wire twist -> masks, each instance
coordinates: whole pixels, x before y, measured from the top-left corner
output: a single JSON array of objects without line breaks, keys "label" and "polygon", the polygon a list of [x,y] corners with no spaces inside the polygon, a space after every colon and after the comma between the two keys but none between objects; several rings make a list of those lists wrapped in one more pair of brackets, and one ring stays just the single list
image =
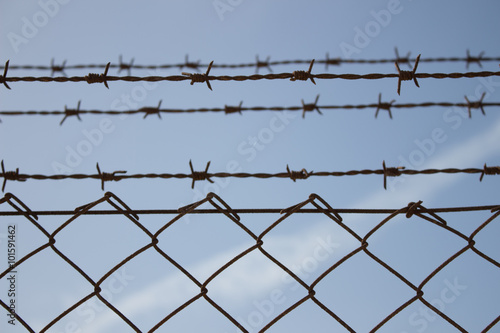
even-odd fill
[{"label": "wire twist", "polygon": [[122,179],[118,174],[124,174],[127,172],[125,171],[115,171],[111,173],[103,172],[102,173],[99,167],[99,165],[97,162],[96,166],[97,172],[98,170],[98,175],[101,180],[101,188],[104,192],[104,186],[105,182],[112,181],[118,181]]},{"label": "wire twist", "polygon": [[464,96],[467,103],[468,113],[470,119],[471,117],[471,109],[475,108],[480,109],[483,115],[486,115],[483,106],[483,100],[486,94],[484,91],[479,101],[471,102],[469,100],[467,96]]},{"label": "wire twist", "polygon": [[311,73],[312,68],[315,60],[313,59],[310,64],[308,71],[298,70],[295,71],[291,74],[293,75],[291,79],[290,77],[290,81],[294,81],[299,80],[307,81],[309,78],[313,84],[316,84],[313,76]]},{"label": "wire twist", "polygon": [[23,177],[19,174],[19,167],[18,169],[17,167],[15,171],[5,171],[4,162],[2,159],[1,163],[1,167],[2,171],[1,175],[4,179],[2,187],[2,192],[4,192],[7,180],[8,181],[14,181],[25,182],[27,178]]},{"label": "wire twist", "polygon": [[415,74],[420,58],[421,55],[419,54],[416,59],[415,62],[413,69],[411,71],[401,70],[400,69],[398,63],[399,62],[395,62],[395,65],[399,75],[398,82],[398,86],[397,91],[398,95],[400,95],[401,83],[401,81],[408,81],[413,80],[416,86],[419,87],[419,85],[416,77]]},{"label": "wire twist", "polygon": [[105,87],[109,89],[109,87],[107,81],[107,74],[110,66],[110,62],[108,62],[105,68],[105,70],[103,74],[89,73],[86,77],[85,75],[85,80],[86,80],[88,84],[97,83],[104,83]]},{"label": "wire twist", "polygon": [[309,176],[313,174],[313,171],[309,172],[304,168],[302,170],[298,171],[290,170],[288,164],[286,167],[288,175],[289,175],[290,179],[294,182],[298,179],[305,179],[309,178]]},{"label": "wire twist", "polygon": [[206,72],[207,73],[190,73],[182,72],[182,74],[187,76],[191,79],[191,83],[189,84],[193,85],[195,83],[201,83],[206,82],[209,89],[212,90],[212,88],[209,79],[209,74],[212,67],[214,61],[211,61]]},{"label": "wire twist", "polygon": [[206,166],[206,169],[203,171],[194,171],[191,159],[189,162],[191,173],[190,177],[192,178],[192,184],[191,188],[194,189],[195,182],[198,181],[208,180],[210,183],[214,183],[213,182],[208,174],[208,170],[211,162],[209,161]]}]

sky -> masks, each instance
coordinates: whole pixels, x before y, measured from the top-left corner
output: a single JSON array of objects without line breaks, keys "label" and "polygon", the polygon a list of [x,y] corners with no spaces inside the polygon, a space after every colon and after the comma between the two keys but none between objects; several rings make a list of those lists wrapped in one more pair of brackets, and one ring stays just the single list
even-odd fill
[{"label": "sky", "polygon": [[[249,63],[260,60],[326,59],[385,59],[411,52],[411,57],[465,57],[468,49],[471,55],[500,56],[498,1],[365,0],[361,1],[271,1],[255,0],[111,2],[63,0],[0,2],[0,63],[18,65],[83,64],[118,64],[119,56],[138,65],[183,63],[186,56],[203,64]],[[392,109],[393,120],[382,110],[376,119],[374,109],[309,112],[269,112],[165,114],[159,117],[91,115],[68,117],[60,127],[62,116],[0,117],[0,156],[7,169],[29,174],[96,173],[96,162],[104,172],[150,173],[190,173],[189,160],[199,172],[211,161],[209,172],[285,172],[288,164],[291,170],[326,171],[380,169],[384,160],[387,166],[403,166],[409,169],[448,168],[479,168],[500,165],[500,118],[497,108],[487,106],[485,116],[475,108],[469,120],[466,108],[432,108]],[[236,82],[212,81],[212,91],[204,84],[183,82],[109,82],[109,90],[101,84],[9,82],[10,89],[0,88],[0,111],[25,110],[63,110],[81,104],[81,109],[126,110],[148,107],[184,108],[243,106],[301,106],[301,100],[311,104],[319,93],[319,105],[367,104],[394,100],[398,103],[453,102],[477,101],[485,92],[484,102],[500,101],[500,79],[419,79],[419,87],[405,81],[398,96],[396,78],[376,80],[321,80],[311,81],[267,80]],[[286,208],[302,202],[315,192],[334,208],[400,208],[422,199],[425,208],[497,205],[499,178],[492,176],[439,174],[389,178],[387,191],[379,174],[350,177],[311,177],[307,180],[214,178],[214,184],[199,180],[191,190],[191,179],[154,180],[150,179],[106,182],[105,187],[134,209],[175,209],[197,201],[213,191],[233,208]],[[207,287],[209,296],[251,332],[256,332],[308,292],[258,251],[253,251],[216,277]],[[333,271],[315,287],[317,297],[357,332],[367,332],[416,293],[365,254],[360,252]],[[198,287],[151,248],[135,258],[102,283],[103,295],[142,331],[148,331],[177,307],[200,292]],[[469,250],[435,276],[424,288],[424,297],[469,331],[481,331],[500,314],[499,269]],[[264,237],[264,248],[309,284],[360,243],[323,214],[299,214],[291,216]],[[159,246],[202,282],[233,257],[256,243],[224,215],[190,215],[179,220],[159,236]],[[417,286],[444,261],[468,243],[417,217],[397,216],[369,238],[369,248]],[[17,312],[37,331],[93,290],[88,281],[48,248],[17,267]],[[80,216],[56,236],[56,246],[96,281],[124,258],[150,242],[150,238],[123,216]],[[7,182],[5,192],[13,193],[33,210],[70,210],[104,197],[99,180],[83,180]],[[47,332],[132,332],[131,328],[94,297],[50,328]],[[157,332],[240,332],[234,325],[201,298],[160,327]],[[268,332],[286,332],[346,330],[310,299],[272,326]],[[378,332],[457,332],[455,328],[416,301],[388,322]],[[47,238],[24,217],[0,217],[0,272],[7,268],[8,225],[16,225],[16,249],[20,258],[47,242]],[[312,73],[396,73],[394,63],[328,66],[316,62]],[[450,225],[468,236],[491,215],[490,211],[442,214]],[[496,219],[475,237],[477,248],[499,261],[498,223]],[[344,223],[362,236],[388,215],[344,214]],[[241,222],[257,235],[280,218],[280,214],[241,214]],[[419,63],[417,72],[466,72],[465,62]],[[141,215],[139,220],[152,234],[172,219],[172,215]],[[176,75],[197,70],[172,68],[161,70],[132,69],[131,75]],[[55,231],[69,216],[39,216],[39,223],[50,232]],[[252,75],[256,68],[212,68],[211,75]],[[8,76],[51,76],[50,71],[9,69]],[[19,322],[10,326],[3,308],[0,332],[26,332]],[[469,71],[498,71],[498,61],[469,64]],[[308,64],[271,66],[274,74],[308,69]],[[83,76],[103,69],[65,69],[67,76]],[[6,278],[0,279],[0,300],[9,301]],[[108,75],[128,75],[113,68]],[[94,209],[112,209],[102,202]],[[2,203],[1,211],[13,209]],[[500,331],[499,323],[490,332]]]}]

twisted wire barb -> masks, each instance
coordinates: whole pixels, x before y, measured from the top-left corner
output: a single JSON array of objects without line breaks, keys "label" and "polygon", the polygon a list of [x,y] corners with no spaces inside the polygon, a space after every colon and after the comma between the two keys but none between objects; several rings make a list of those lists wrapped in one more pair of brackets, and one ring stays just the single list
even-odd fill
[{"label": "twisted wire barb", "polygon": [[483,102],[486,93],[484,93],[478,101],[471,101],[465,96],[466,102],[433,102],[411,103],[395,103],[395,99],[388,102],[382,102],[382,94],[379,94],[377,103],[361,104],[354,105],[350,104],[344,105],[318,105],[320,95],[317,95],[314,103],[305,103],[303,99],[301,100],[302,106],[263,106],[243,107],[243,101],[240,102],[238,106],[232,106],[225,104],[223,108],[219,107],[187,108],[188,109],[160,108],[163,100],[160,100],[157,107],[144,107],[133,110],[86,110],[80,109],[80,100],[76,109],[69,109],[65,106],[65,110],[38,110],[16,111],[0,111],[0,115],[7,116],[48,116],[65,115],[60,124],[64,122],[67,117],[74,116],[81,120],[80,115],[86,114],[103,115],[121,115],[144,114],[143,119],[150,115],[157,114],[161,120],[161,113],[173,113],[177,114],[182,113],[206,113],[210,112],[230,114],[246,112],[275,111],[302,111],[302,116],[304,119],[307,112],[317,111],[322,116],[321,109],[326,110],[358,110],[371,108],[376,110],[375,115],[377,119],[380,110],[388,111],[389,117],[393,117],[391,109],[405,109],[439,107],[462,107],[467,108],[471,119],[473,109],[479,109],[483,115],[486,115],[484,107],[495,107],[500,106],[500,102]]},{"label": "twisted wire barb", "polygon": [[[210,193],[203,199],[172,212],[177,215],[153,233],[140,220],[140,216],[115,194],[107,191],[102,198],[78,207],[70,213],[71,217],[50,234],[38,222],[38,217],[29,207],[13,194],[7,193],[0,201],[0,205],[7,204],[14,208],[12,215],[21,215],[27,218],[25,222],[33,225],[46,237],[47,242],[27,254],[0,273],[0,280],[30,259],[43,251],[51,251],[62,259],[77,272],[93,287],[93,291],[71,305],[41,329],[41,333],[48,330],[87,301],[95,297],[136,332],[142,332],[120,309],[101,295],[102,290],[101,285],[115,272],[146,251],[155,251],[165,259],[164,263],[174,267],[200,289],[199,293],[189,299],[165,316],[148,331],[154,332],[195,301],[202,298],[242,332],[249,331],[223,307],[210,297],[210,283],[231,266],[252,252],[262,255],[298,284],[305,296],[271,318],[259,332],[264,332],[309,300],[318,306],[317,310],[322,310],[350,332],[356,332],[353,328],[354,323],[341,318],[337,309],[328,306],[316,297],[317,292],[314,288],[321,282],[326,283],[325,278],[335,270],[355,256],[366,256],[411,289],[414,295],[386,315],[370,332],[375,332],[417,300],[430,310],[461,332],[466,332],[459,322],[449,316],[426,299],[424,287],[451,263],[468,251],[470,255],[478,254],[476,258],[492,265],[496,268],[500,268],[500,263],[488,254],[478,249],[474,238],[500,215],[500,206],[459,207],[449,208],[427,208],[422,205],[422,201],[412,202],[400,209],[383,210],[358,210],[354,213],[381,213],[390,214],[363,236],[354,231],[342,218],[344,210],[335,208],[317,194],[311,194],[307,200],[280,211],[280,217],[258,235],[254,233],[242,223],[239,213],[215,193]],[[316,213],[324,214],[335,226],[348,233],[359,245],[316,276],[312,283],[307,283],[284,264],[266,250],[266,236],[278,226],[283,227],[290,216],[307,210]],[[188,214],[200,213],[203,204],[211,204],[210,212],[224,215],[229,223],[236,225],[254,244],[230,259],[203,281],[199,280],[195,276],[163,250],[159,236],[173,232],[171,226]],[[113,209],[104,211],[122,215],[128,219],[124,223],[131,223],[138,227],[137,231],[145,234],[151,241],[138,249],[113,266],[97,282],[92,278],[70,258],[55,246],[57,240],[61,237],[61,232],[81,216],[91,214],[105,214],[95,210],[96,206],[107,203]],[[414,223],[430,223],[433,228],[438,228],[459,239],[464,245],[428,274],[418,285],[414,284],[386,261],[370,251],[369,239],[397,216],[403,214]],[[456,229],[449,226],[446,220],[436,213],[480,211],[490,209],[491,215],[468,236]],[[0,295],[0,306],[13,315],[27,331],[35,332],[21,313],[11,312],[8,305]],[[493,328],[500,320],[500,315],[488,322],[483,332]],[[314,207],[306,210],[307,205]]]},{"label": "twisted wire barb", "polygon": [[[128,63],[124,63],[121,55],[119,55],[118,63],[110,64],[110,68],[120,71],[125,70],[130,74],[130,70],[134,69],[143,70],[167,69],[174,68],[183,69],[184,67],[197,70],[208,67],[210,63],[202,64],[199,60],[195,62],[189,61],[187,54],[183,63],[158,64],[152,64],[148,65],[142,64],[134,64],[134,58]],[[345,64],[382,64],[398,62],[399,63],[407,63],[408,65],[416,60],[416,58],[410,58],[411,51],[404,57],[400,56],[397,48],[395,48],[395,58],[369,59],[354,59],[330,58],[329,53],[326,53],[325,59],[319,59],[315,61],[319,64],[324,64],[327,70],[329,65],[338,66]],[[269,55],[265,61],[259,60],[259,56],[256,55],[256,62],[240,63],[213,64],[212,68],[225,68],[229,69],[244,68],[255,68],[257,73],[260,68],[267,68],[268,72],[272,72],[271,66],[303,64],[309,64],[311,59],[280,60],[274,61],[270,61]],[[482,69],[482,62],[500,62],[500,57],[485,57],[484,52],[480,52],[477,56],[472,56],[469,50],[466,50],[466,57],[437,57],[421,58],[420,62],[432,63],[459,62],[465,63],[467,70],[470,64],[476,64]],[[53,71],[56,67],[51,60],[51,65],[11,65],[10,69],[37,70],[48,70]],[[107,64],[84,64],[66,65],[66,59],[59,68],[64,69],[92,69],[96,68],[104,69]],[[1,70],[6,66],[0,66]]]},{"label": "twisted wire barb", "polygon": [[311,177],[334,177],[368,175],[383,175],[384,190],[387,188],[387,178],[405,175],[460,174],[480,174],[479,181],[483,180],[484,175],[500,175],[500,166],[488,166],[485,164],[483,168],[468,168],[462,169],[456,168],[434,169],[427,169],[419,170],[407,169],[403,166],[393,167],[387,167],[384,160],[382,164],[382,169],[370,169],[343,171],[312,171],[308,172],[305,168],[295,171],[286,166],[286,172],[270,173],[250,173],[240,172],[236,173],[222,172],[218,172],[208,173],[210,162],[208,162],[204,171],[195,171],[192,164],[191,160],[189,161],[190,173],[157,173],[125,174],[127,171],[115,171],[111,173],[101,172],[98,163],[96,167],[98,172],[97,174],[57,174],[51,175],[19,173],[19,167],[14,171],[5,171],[2,159],[2,172],[0,176],[4,178],[2,191],[4,190],[7,181],[25,181],[29,179],[38,180],[57,180],[74,179],[78,180],[89,179],[97,179],[101,181],[101,187],[104,191],[104,183],[110,181],[118,181],[128,179],[192,179],[191,188],[194,188],[195,182],[207,180],[213,184],[212,178],[256,178],[260,179],[283,178],[288,178],[295,182],[298,179],[305,180]]}]

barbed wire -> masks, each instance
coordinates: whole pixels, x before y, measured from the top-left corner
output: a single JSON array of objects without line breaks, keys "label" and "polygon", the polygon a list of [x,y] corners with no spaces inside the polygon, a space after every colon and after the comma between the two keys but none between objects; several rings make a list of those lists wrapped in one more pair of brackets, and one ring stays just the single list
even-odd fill
[{"label": "barbed wire", "polygon": [[[183,63],[160,64],[156,65],[152,64],[148,65],[134,64],[134,57],[128,62],[124,62],[121,54],[117,63],[111,63],[109,68],[117,69],[119,74],[122,71],[127,71],[130,76],[131,69],[146,70],[167,69],[176,68],[180,69],[189,68],[197,70],[208,67],[209,63],[203,63],[199,60],[194,62],[189,60],[189,56],[187,54]],[[396,47],[394,58],[376,59],[344,59],[339,57],[331,58],[327,52],[325,59],[320,59],[315,62],[325,65],[325,69],[329,69],[329,65],[338,66],[345,64],[381,64],[398,62],[410,64],[417,59],[410,57],[410,52],[405,56],[401,57]],[[309,64],[312,59],[279,60],[275,61],[271,61],[269,55],[264,61],[257,55],[254,62],[226,64],[213,64],[212,68],[225,68],[229,69],[246,68],[250,68],[254,67],[257,74],[260,68],[264,68],[272,72],[271,66],[288,65]],[[57,66],[53,57],[49,65],[10,65],[9,69],[38,70],[50,70],[52,76],[56,73],[60,73],[66,76],[65,70],[74,69],[104,69],[107,64],[80,64],[68,65],[66,60]],[[435,62],[439,63],[448,62],[464,62],[468,70],[470,64],[475,63],[482,69],[482,62],[496,62],[500,61],[500,57],[484,57],[485,52],[481,52],[476,56],[471,56],[470,51],[467,49],[465,57],[441,57],[423,58],[419,61],[429,63]],[[0,66],[3,70],[6,66]]]},{"label": "barbed wire", "polygon": [[[209,284],[228,268],[252,252],[261,254],[301,286],[304,296],[271,318],[258,332],[264,332],[309,300],[313,302],[333,319],[350,332],[354,332],[353,323],[341,318],[338,312],[338,308],[334,311],[316,297],[315,287],[320,283],[326,283],[325,278],[335,270],[353,257],[363,255],[377,263],[378,267],[390,273],[410,289],[414,295],[407,296],[397,308],[391,308],[382,320],[372,328],[370,332],[376,332],[413,303],[418,301],[431,311],[439,316],[458,331],[467,332],[458,320],[443,312],[444,308],[439,309],[424,297],[424,287],[449,265],[453,262],[458,263],[457,258],[468,252],[469,256],[475,254],[479,259],[500,269],[500,263],[488,254],[478,249],[475,237],[500,215],[500,206],[472,207],[472,210],[490,210],[492,214],[468,235],[450,226],[442,216],[436,214],[436,211],[458,210],[457,208],[429,209],[423,206],[422,201],[410,202],[407,206],[387,212],[387,216],[363,236],[351,229],[337,210],[317,194],[311,194],[307,200],[280,211],[281,216],[258,235],[243,224],[240,215],[216,194],[210,193],[203,199],[177,210],[176,216],[153,233],[140,221],[140,217],[122,200],[112,192],[107,192],[102,198],[76,208],[71,217],[50,233],[38,223],[38,217],[27,205],[14,195],[9,193],[0,199],[0,204],[8,204],[17,212],[22,215],[47,238],[47,243],[41,245],[12,264],[0,274],[0,280],[6,278],[10,272],[14,272],[29,259],[44,251],[51,251],[62,259],[85,279],[94,288],[91,292],[70,306],[42,328],[39,332],[45,332],[86,302],[96,298],[100,301],[136,332],[143,332],[120,309],[102,295],[102,284],[115,272],[145,251],[155,251],[165,259],[167,265],[172,265],[201,290],[198,294],[189,298],[149,329],[148,332],[154,332],[176,315],[199,299],[203,299],[241,331],[245,333],[249,332],[243,324],[209,296]],[[208,202],[218,213],[226,216],[229,221],[239,227],[255,244],[244,250],[225,263],[203,281],[198,280],[195,274],[190,272],[161,248],[162,242],[158,239],[161,235],[172,233],[173,228],[168,229],[183,217],[194,212]],[[71,259],[55,246],[57,240],[61,238],[61,232],[82,215],[87,214],[100,204],[107,202],[118,213],[122,215],[139,228],[137,232],[144,233],[151,241],[133,252],[114,266],[96,281]],[[292,215],[299,212],[309,205],[317,212],[324,214],[333,225],[338,227],[359,245],[339,259],[320,274],[316,276],[312,283],[306,283],[301,277],[265,249],[268,234]],[[464,246],[447,255],[445,260],[431,271],[419,284],[414,284],[386,261],[370,251],[369,239],[389,222],[401,214],[420,222],[429,223],[431,227],[448,233],[462,242]],[[22,325],[28,332],[35,332],[22,314],[10,309],[9,304],[0,295],[0,305]],[[487,320],[483,332],[487,332],[500,322],[500,315]],[[405,255],[404,249],[398,249],[398,255]],[[468,207],[458,207],[462,211],[468,211]],[[112,246],[112,240],[106,246]]]},{"label": "barbed wire", "polygon": [[9,66],[9,61],[7,61],[4,70],[4,74],[0,76],[0,81],[6,88],[11,89],[7,82],[73,82],[102,83],[109,89],[108,82],[113,81],[117,81],[136,82],[140,81],[155,82],[165,81],[174,82],[189,80],[191,85],[195,83],[206,83],[208,88],[212,90],[210,81],[233,81],[240,82],[250,80],[250,81],[265,80],[280,80],[287,79],[291,81],[310,81],[315,84],[315,79],[325,79],[330,80],[334,79],[355,80],[364,79],[371,80],[375,80],[387,78],[398,78],[398,86],[397,91],[400,95],[401,81],[413,81],[418,88],[419,86],[417,79],[428,78],[442,79],[449,78],[457,79],[460,78],[474,78],[483,77],[500,76],[500,72],[482,71],[483,72],[449,73],[416,73],[420,55],[416,57],[413,69],[409,71],[401,70],[397,62],[395,64],[398,73],[345,74],[332,74],[328,73],[316,74],[311,74],[315,59],[312,60],[307,71],[301,70],[297,70],[291,73],[270,74],[262,75],[258,74],[250,75],[243,75],[231,76],[227,75],[215,76],[209,75],[213,65],[213,61],[209,64],[205,73],[192,73],[182,72],[182,75],[160,76],[109,76],[108,73],[111,63],[107,64],[103,73],[99,74],[95,73],[90,73],[85,76],[77,76],[67,77],[63,76],[55,77],[50,77],[46,76],[40,77],[27,76],[19,77],[8,77],[7,73]]},{"label": "barbed wire", "polygon": [[456,168],[434,169],[427,169],[419,170],[407,169],[403,166],[393,167],[387,167],[384,160],[382,164],[382,169],[370,169],[343,171],[308,171],[304,168],[298,171],[291,170],[287,164],[286,168],[286,172],[270,173],[220,172],[209,173],[210,161],[206,164],[205,170],[201,171],[195,171],[192,164],[191,160],[189,161],[190,173],[156,173],[126,174],[126,170],[116,171],[110,173],[101,171],[98,163],[96,164],[97,174],[56,174],[52,175],[34,174],[26,174],[20,173],[18,168],[14,171],[5,171],[3,159],[1,162],[1,171],[0,175],[3,179],[2,191],[4,191],[7,181],[19,181],[24,182],[30,179],[37,180],[59,180],[72,179],[76,180],[93,179],[101,180],[101,189],[104,191],[105,182],[125,180],[126,179],[192,179],[191,188],[194,188],[196,181],[206,181],[213,183],[212,178],[256,178],[260,179],[281,178],[288,178],[295,182],[298,180],[304,180],[310,177],[334,177],[368,175],[383,175],[383,181],[384,189],[387,189],[387,178],[409,175],[456,174],[480,174],[479,180],[482,181],[485,175],[500,175],[500,166],[487,166],[485,163],[483,168],[468,168],[462,169]]},{"label": "barbed wire", "polygon": [[0,115],[7,116],[48,116],[65,115],[59,124],[62,125],[68,117],[74,116],[81,121],[80,115],[88,114],[101,115],[124,115],[143,114],[143,120],[150,115],[157,115],[160,120],[162,113],[168,114],[191,113],[209,113],[211,112],[229,114],[233,114],[252,111],[258,112],[263,111],[302,111],[302,118],[305,118],[306,113],[315,111],[322,115],[321,110],[345,110],[364,109],[371,108],[376,109],[375,116],[376,119],[380,110],[387,111],[390,118],[393,119],[391,109],[404,109],[438,107],[466,107],[470,118],[472,118],[472,109],[479,109],[483,115],[486,115],[484,107],[500,106],[500,102],[483,102],[486,93],[483,93],[481,97],[478,101],[470,101],[467,96],[464,97],[466,102],[433,102],[411,103],[395,103],[395,99],[389,102],[383,102],[381,93],[378,97],[378,103],[362,104],[354,105],[350,104],[342,105],[318,105],[319,93],[313,103],[305,103],[302,98],[302,106],[262,106],[244,107],[242,100],[238,106],[230,106],[226,104],[223,108],[219,107],[188,108],[184,109],[170,108],[161,108],[162,100],[159,101],[158,106],[154,107],[144,107],[133,110],[101,110],[89,109],[91,110],[80,109],[81,101],[77,102],[77,107],[73,109],[66,106],[64,110],[54,110],[50,111],[44,110],[11,111],[0,111]]}]

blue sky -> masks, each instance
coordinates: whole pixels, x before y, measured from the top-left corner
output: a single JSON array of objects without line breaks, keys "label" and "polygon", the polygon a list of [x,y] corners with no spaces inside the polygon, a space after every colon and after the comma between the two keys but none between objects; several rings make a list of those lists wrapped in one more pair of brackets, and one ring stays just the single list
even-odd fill
[{"label": "blue sky", "polygon": [[[104,3],[103,2],[43,1],[1,2],[0,61],[16,65],[49,65],[53,57],[56,64],[117,63],[119,55],[138,64],[182,63],[187,53],[191,61],[222,63],[254,62],[255,58],[276,60],[324,58],[376,59],[393,57],[395,46],[402,55],[429,57],[474,55],[499,56],[498,2],[416,1],[169,1]],[[189,172],[189,159],[199,171],[211,160],[210,172],[226,171],[229,164],[244,172],[285,172],[287,163],[292,170],[339,171],[381,168],[382,163],[416,169],[457,167],[461,168],[499,165],[500,116],[491,106],[484,115],[474,109],[471,120],[461,108],[394,109],[392,121],[384,111],[375,119],[375,110],[323,110],[323,115],[314,112],[301,119],[301,113],[186,114],[143,117],[135,114],[127,117],[83,115],[81,122],[71,116],[59,127],[60,117],[0,117],[0,155],[9,171],[19,167],[22,173],[55,174],[62,164],[68,173],[95,173],[97,161],[103,171],[125,170],[131,173]],[[72,83],[10,83],[11,90],[0,89],[0,110],[60,110],[75,107],[80,99],[82,109],[133,109],[158,105],[159,99],[166,108],[222,107],[226,105],[263,106],[290,106],[313,102],[320,93],[319,105],[376,103],[380,92],[384,101],[411,102],[463,102],[466,94],[474,102],[485,92],[485,102],[500,101],[500,79],[420,79],[420,88],[403,81],[401,95],[396,94],[397,80],[316,80],[316,86],[309,82],[281,80],[234,82],[212,81],[212,92],[203,84],[189,85],[188,81],[154,83],[110,82],[108,91],[102,84]],[[192,191],[190,179],[107,182],[106,187],[133,208],[176,208],[196,201],[212,190],[234,208],[284,208],[306,200],[310,193],[317,193],[335,208],[400,208],[420,199],[426,207],[438,207],[497,204],[498,178],[488,175],[480,183],[477,175],[443,175],[390,178],[388,191],[383,189],[381,175],[334,178],[312,177],[306,180],[217,179],[216,183],[198,182]],[[414,296],[411,290],[361,253],[318,284],[316,295],[359,332],[368,331],[396,307]],[[304,294],[262,255],[253,252],[208,285],[209,294],[245,326],[248,331],[256,331]],[[105,281],[114,304],[145,332],[199,290],[155,252],[149,251],[128,264],[115,282]],[[296,270],[309,284],[333,263],[360,244],[323,216],[293,216],[264,239],[267,249]],[[160,237],[160,245],[202,281],[236,254],[253,245],[252,240],[223,216],[192,216],[175,224]],[[47,250],[19,267],[19,313],[38,329],[91,291],[87,282],[52,252]],[[148,242],[147,237],[122,217],[80,217],[57,237],[57,246],[84,267],[96,280],[119,261]],[[466,287],[443,310],[469,331],[481,330],[498,315],[498,269],[469,252],[433,279],[425,289],[428,300],[440,299],[443,290],[455,282]],[[375,234],[370,244],[418,285],[437,265],[466,244],[414,217],[411,225],[401,216]],[[104,196],[98,180],[72,181],[29,181],[22,183],[9,182],[6,188],[33,209],[71,209]],[[98,302],[86,305],[57,324],[52,331],[104,332],[130,328]],[[235,333],[235,327],[201,299],[160,328],[163,333],[181,328]],[[455,329],[441,319],[420,314],[421,303],[416,302],[382,328],[381,332],[451,332]],[[270,332],[302,330],[312,324],[315,331],[330,331],[339,324],[309,301],[280,321]],[[6,223],[17,223],[20,256],[47,242],[46,238],[20,218],[2,218],[0,234],[6,234]],[[394,64],[314,66],[313,73],[395,73]],[[468,235],[490,215],[483,212],[450,216],[450,224]],[[499,228],[493,223],[477,236],[478,247],[495,258]],[[347,224],[362,235],[382,220],[382,216],[343,216]],[[258,234],[280,217],[276,215],[242,215],[242,222]],[[418,72],[465,72],[465,63],[419,63]],[[171,216],[141,216],[140,221],[155,233]],[[213,68],[211,75],[254,74],[255,68],[231,69]],[[153,71],[132,69],[131,75],[176,75],[185,70],[173,69]],[[63,217],[40,217],[40,223],[51,232],[65,221]],[[273,73],[307,70],[307,65],[273,66]],[[498,70],[497,62],[483,62],[481,67],[471,63],[469,71]],[[11,70],[8,75],[50,75],[50,72]],[[86,142],[90,142],[89,154],[68,157]],[[20,325],[12,326],[1,320],[2,331],[22,332]],[[318,266],[309,272],[299,269],[313,257]],[[67,70],[68,76],[79,76],[100,70]],[[325,261],[314,257],[322,243],[325,256]],[[87,136],[98,131],[102,134],[93,144]],[[260,306],[274,298],[272,311]],[[108,236],[115,241],[111,248],[103,245]],[[364,40],[358,32],[373,29]],[[271,132],[273,136],[263,141],[259,137]],[[8,263],[0,259],[2,272]]]}]

